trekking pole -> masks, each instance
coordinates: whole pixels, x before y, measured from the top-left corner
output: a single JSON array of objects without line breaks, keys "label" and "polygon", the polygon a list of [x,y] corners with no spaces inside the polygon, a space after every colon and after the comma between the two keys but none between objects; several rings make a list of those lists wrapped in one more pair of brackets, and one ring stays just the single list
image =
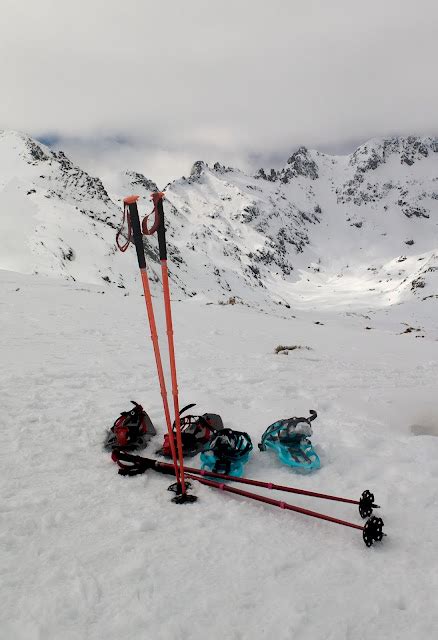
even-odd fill
[{"label": "trekking pole", "polygon": [[161,265],[164,303],[165,307],[166,327],[168,343],[173,401],[174,405],[175,425],[180,474],[181,490],[182,495],[186,495],[186,490],[184,476],[184,466],[179,404],[176,365],[174,345],[174,338],[172,316],[168,273],[167,260],[167,250],[165,234],[165,226],[163,202],[164,194],[160,192],[155,192],[151,194],[154,205],[156,221],[158,219],[157,237],[158,237],[159,254]]},{"label": "trekking pole", "polygon": [[[278,491],[286,492],[305,496],[351,504],[358,505],[360,514],[362,518],[370,517],[374,509],[380,508],[380,506],[374,503],[374,495],[368,490],[364,490],[359,500],[352,499],[292,487],[280,485],[274,483],[233,476],[214,472],[204,469],[198,469],[189,467],[185,467],[186,472],[204,477],[209,477],[251,485]],[[158,464],[166,464],[161,462]]]},{"label": "trekking pole", "polygon": [[[286,492],[305,496],[351,504],[358,505],[360,514],[362,518],[366,518],[372,515],[373,510],[381,507],[374,503],[374,495],[368,490],[363,491],[360,500],[351,499],[297,488],[288,486],[280,485],[271,482],[267,482],[241,477],[232,476],[203,469],[194,468],[185,466],[185,472],[205,477],[224,480],[265,488],[271,490]],[[125,461],[135,462],[141,464],[140,460],[145,460],[139,456],[134,456],[131,454],[122,454],[126,456]],[[164,467],[172,467],[169,463],[159,461],[155,461],[157,466]]]},{"label": "trekking pole", "polygon": [[203,477],[187,474],[187,478],[197,481],[204,485],[248,498],[283,509],[290,510],[305,515],[355,529],[361,530],[364,542],[369,547],[376,541],[381,541],[386,534],[383,533],[383,520],[374,516],[368,519],[363,526],[310,510],[281,501],[250,492],[241,490],[223,483],[216,482]]},{"label": "trekking pole", "polygon": [[140,226],[137,203],[139,196],[131,196],[124,199],[124,221],[126,216],[128,223],[128,237],[126,242],[122,247],[119,243],[120,230],[116,238],[118,247],[122,251],[126,251],[129,245],[131,238],[131,233],[133,236],[142,282],[148,318],[153,346],[163,405],[167,429],[169,434],[171,451],[174,471],[177,483],[180,483],[180,472],[178,465],[174,442],[166,388],[159,345],[156,325],[148,277],[141,229]]},{"label": "trekking pole", "polygon": [[[327,515],[264,496],[232,487],[222,482],[221,483],[190,473],[190,468],[186,467],[186,478],[197,481],[204,485],[247,498],[284,509],[293,511],[305,515],[362,531],[363,540],[368,548],[376,541],[381,541],[384,535],[382,518],[371,516],[363,526]],[[172,474],[171,465],[152,459],[145,458],[127,453],[114,451],[112,455],[113,460],[117,462],[120,468],[118,474],[131,476],[143,473],[148,469],[152,469],[160,473],[167,474]],[[231,475],[232,480],[237,479]],[[132,464],[123,464],[127,462]],[[172,486],[168,488],[173,490]]]}]

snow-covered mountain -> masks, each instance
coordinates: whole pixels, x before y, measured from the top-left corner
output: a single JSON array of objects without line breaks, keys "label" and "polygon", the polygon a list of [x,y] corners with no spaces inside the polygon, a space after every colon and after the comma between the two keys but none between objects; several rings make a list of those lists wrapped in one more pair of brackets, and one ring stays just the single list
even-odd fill
[{"label": "snow-covered mountain", "polygon": [[[195,162],[190,175],[175,181],[166,187],[166,206],[171,274],[177,294],[216,302],[234,299],[255,306],[280,304],[288,306],[382,307],[402,301],[417,300],[430,304],[438,297],[438,138],[396,138],[369,140],[349,156],[331,156],[302,147],[292,154],[281,171],[261,169],[253,176],[217,163],[211,167],[201,161]],[[136,268],[135,258],[117,253],[114,242],[115,230],[121,222],[121,197],[134,193],[141,195],[140,212],[150,212],[149,193],[157,188],[151,180],[133,171],[122,172],[107,186],[74,165],[61,151],[57,153],[26,136],[12,131],[0,133],[0,228],[2,235],[1,268],[27,273],[41,272],[93,283],[112,283],[130,288]],[[146,241],[152,268],[158,259],[155,237]]]},{"label": "snow-covered mountain", "polygon": [[24,135],[14,132],[0,132],[0,232],[2,240],[0,268],[25,273],[39,273],[63,277],[87,283],[113,282],[122,287],[126,274],[130,283],[135,270],[130,261],[121,260],[114,245],[115,230],[120,222],[120,207],[111,200],[101,181],[90,176],[72,163],[62,152],[55,153],[47,147]]}]

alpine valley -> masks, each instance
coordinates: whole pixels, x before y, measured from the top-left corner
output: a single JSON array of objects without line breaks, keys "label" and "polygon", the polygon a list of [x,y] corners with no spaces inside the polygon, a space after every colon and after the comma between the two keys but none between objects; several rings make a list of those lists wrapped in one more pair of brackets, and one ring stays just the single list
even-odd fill
[{"label": "alpine valley", "polygon": [[[438,138],[395,137],[369,140],[347,156],[331,156],[301,147],[293,153],[281,170],[260,169],[255,175],[248,175],[238,169],[196,161],[189,176],[176,180],[165,187],[165,206],[172,286],[178,298],[194,297],[205,302],[235,302],[285,316],[300,308],[332,308],[350,311],[378,311],[399,303],[413,304],[426,318],[433,314],[438,300]],[[152,180],[132,170],[123,171],[107,184],[87,174],[61,152],[55,152],[24,134],[6,131],[0,133],[0,230],[3,245],[0,268],[28,274],[38,273],[93,284],[137,290],[134,260],[128,260],[116,250],[114,239],[122,218],[121,199],[133,193],[140,195],[140,214],[150,213],[150,192],[159,189]],[[158,273],[158,255],[155,240],[144,240],[151,270]]]}]

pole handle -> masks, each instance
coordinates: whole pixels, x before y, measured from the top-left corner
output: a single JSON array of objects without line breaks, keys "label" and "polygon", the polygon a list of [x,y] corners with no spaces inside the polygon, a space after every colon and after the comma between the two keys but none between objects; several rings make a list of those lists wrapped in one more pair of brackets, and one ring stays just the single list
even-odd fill
[{"label": "pole handle", "polygon": [[146,267],[146,261],[144,251],[143,241],[139,218],[137,203],[139,196],[132,195],[124,199],[124,206],[128,207],[134,241],[136,249],[139,268],[144,270]]},{"label": "pole handle", "polygon": [[165,227],[164,212],[163,203],[164,193],[160,192],[155,192],[151,194],[152,201],[153,200],[156,217],[159,221],[157,230],[159,253],[160,260],[167,260],[167,250],[165,234]]}]

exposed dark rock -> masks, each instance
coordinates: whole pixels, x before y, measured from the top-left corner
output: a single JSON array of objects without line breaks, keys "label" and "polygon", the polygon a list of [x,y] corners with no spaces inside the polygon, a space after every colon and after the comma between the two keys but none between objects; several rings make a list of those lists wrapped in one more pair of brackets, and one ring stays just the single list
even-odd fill
[{"label": "exposed dark rock", "polygon": [[308,151],[305,147],[300,147],[287,161],[288,167],[284,169],[280,172],[280,178],[283,183],[289,183],[292,178],[302,176],[314,180],[318,178],[318,169],[317,165],[310,155]]},{"label": "exposed dark rock", "polygon": [[425,280],[421,277],[419,277],[412,281],[411,286],[411,290],[413,291],[416,289],[420,288],[424,288],[426,284]]},{"label": "exposed dark rock", "polygon": [[208,167],[208,166],[204,161],[198,160],[193,164],[188,181],[189,183],[198,182],[202,176],[204,172]]},{"label": "exposed dark rock", "polygon": [[158,187],[155,182],[147,178],[143,174],[133,171],[126,171],[126,174],[130,181],[133,186],[137,185],[143,187],[147,191],[154,192],[158,192]]}]

